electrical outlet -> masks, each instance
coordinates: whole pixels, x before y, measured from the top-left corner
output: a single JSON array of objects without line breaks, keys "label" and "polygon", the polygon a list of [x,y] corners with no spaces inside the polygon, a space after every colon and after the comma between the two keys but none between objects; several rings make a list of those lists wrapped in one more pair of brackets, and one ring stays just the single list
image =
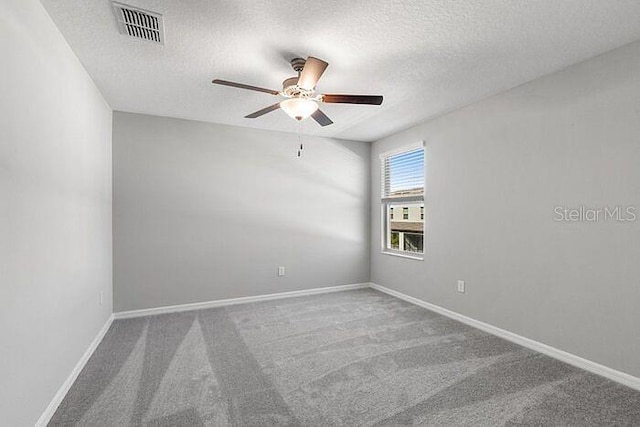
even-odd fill
[{"label": "electrical outlet", "polygon": [[279,266],[278,269],[278,276],[281,277],[285,275],[285,267],[283,266]]},{"label": "electrical outlet", "polygon": [[99,302],[100,306],[103,306],[104,302],[104,293],[101,289],[101,291],[99,291]]},{"label": "electrical outlet", "polygon": [[457,291],[461,293],[464,293],[465,291],[465,281],[461,280],[458,280],[457,283]]}]

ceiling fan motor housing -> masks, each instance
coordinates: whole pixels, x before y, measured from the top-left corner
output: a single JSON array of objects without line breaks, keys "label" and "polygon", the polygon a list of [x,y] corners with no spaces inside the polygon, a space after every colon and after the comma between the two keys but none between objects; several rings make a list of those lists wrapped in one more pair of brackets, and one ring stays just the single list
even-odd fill
[{"label": "ceiling fan motor housing", "polygon": [[283,88],[282,93],[286,96],[292,98],[314,98],[315,94],[315,91],[301,88],[297,85],[299,77],[291,77],[283,81]]}]

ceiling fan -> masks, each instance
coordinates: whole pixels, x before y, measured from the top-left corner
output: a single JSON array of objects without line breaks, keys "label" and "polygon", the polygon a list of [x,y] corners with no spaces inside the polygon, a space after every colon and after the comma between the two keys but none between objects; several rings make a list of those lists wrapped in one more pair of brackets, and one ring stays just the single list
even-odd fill
[{"label": "ceiling fan", "polygon": [[299,121],[303,120],[310,116],[321,126],[331,125],[333,121],[318,108],[320,103],[364,104],[373,105],[382,105],[383,96],[332,94],[320,94],[315,92],[316,85],[329,64],[315,57],[309,56],[306,60],[301,58],[295,58],[290,61],[293,70],[299,73],[297,77],[286,78],[283,83],[283,88],[281,92],[273,90],[219,79],[214,79],[211,83],[271,94],[286,98],[281,101],[244,117],[253,119],[281,108],[291,117]]}]

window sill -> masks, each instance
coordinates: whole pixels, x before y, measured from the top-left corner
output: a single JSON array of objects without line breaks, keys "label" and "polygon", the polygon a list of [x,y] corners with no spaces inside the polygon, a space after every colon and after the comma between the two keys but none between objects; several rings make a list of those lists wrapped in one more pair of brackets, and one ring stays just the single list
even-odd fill
[{"label": "window sill", "polygon": [[421,261],[423,261],[425,256],[416,254],[417,255],[412,255],[407,253],[388,251],[390,250],[384,250],[380,252],[385,255],[389,255],[403,258]]}]

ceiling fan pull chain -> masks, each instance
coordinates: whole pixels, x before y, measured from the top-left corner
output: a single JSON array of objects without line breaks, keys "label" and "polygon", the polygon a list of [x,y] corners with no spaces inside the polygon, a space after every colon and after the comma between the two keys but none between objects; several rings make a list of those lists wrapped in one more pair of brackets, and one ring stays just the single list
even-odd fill
[{"label": "ceiling fan pull chain", "polygon": [[297,153],[297,157],[301,157],[301,154],[303,150],[302,131],[302,122],[298,122],[297,129],[297,140],[299,148],[298,147]]}]

